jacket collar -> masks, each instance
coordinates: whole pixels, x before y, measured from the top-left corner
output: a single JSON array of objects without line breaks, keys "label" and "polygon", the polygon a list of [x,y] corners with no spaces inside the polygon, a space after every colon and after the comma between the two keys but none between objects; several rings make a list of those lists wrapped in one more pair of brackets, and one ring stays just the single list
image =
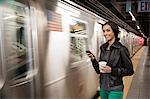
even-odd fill
[{"label": "jacket collar", "polygon": [[120,48],[122,45],[119,41],[115,41],[111,46],[116,48]]},{"label": "jacket collar", "polygon": [[[115,41],[110,47],[111,48],[119,48],[123,45],[118,41]],[[106,50],[106,49],[108,46],[108,42],[104,43],[101,47],[102,49]]]}]

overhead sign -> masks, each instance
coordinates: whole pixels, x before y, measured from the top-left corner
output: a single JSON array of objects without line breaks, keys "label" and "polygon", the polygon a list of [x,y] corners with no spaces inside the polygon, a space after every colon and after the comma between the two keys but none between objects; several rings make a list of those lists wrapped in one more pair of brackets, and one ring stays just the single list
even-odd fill
[{"label": "overhead sign", "polygon": [[131,10],[131,1],[126,1],[126,12],[132,11]]},{"label": "overhead sign", "polygon": [[150,12],[150,1],[138,1],[138,12]]}]

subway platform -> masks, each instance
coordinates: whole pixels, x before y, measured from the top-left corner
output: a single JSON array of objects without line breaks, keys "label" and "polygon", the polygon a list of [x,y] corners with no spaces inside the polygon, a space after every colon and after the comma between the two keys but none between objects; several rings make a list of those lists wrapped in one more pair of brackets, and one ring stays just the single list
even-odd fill
[{"label": "subway platform", "polygon": [[[146,47],[144,47],[140,50],[144,51],[140,54],[142,55],[137,55],[139,56],[135,57],[135,61],[137,57],[138,58],[140,59],[135,71],[135,73],[130,87],[128,91],[128,93],[125,99],[150,99],[150,84],[149,86],[150,82],[150,48]],[[127,80],[126,82],[128,82]],[[135,67],[135,64],[134,65]]]}]

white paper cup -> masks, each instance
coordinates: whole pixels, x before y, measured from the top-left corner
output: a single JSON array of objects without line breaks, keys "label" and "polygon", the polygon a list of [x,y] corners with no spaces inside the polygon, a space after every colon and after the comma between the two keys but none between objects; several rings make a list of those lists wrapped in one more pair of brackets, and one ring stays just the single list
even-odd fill
[{"label": "white paper cup", "polygon": [[102,66],[104,66],[108,63],[105,61],[100,61],[99,64],[99,68],[101,73],[104,73],[103,69],[102,71]]}]

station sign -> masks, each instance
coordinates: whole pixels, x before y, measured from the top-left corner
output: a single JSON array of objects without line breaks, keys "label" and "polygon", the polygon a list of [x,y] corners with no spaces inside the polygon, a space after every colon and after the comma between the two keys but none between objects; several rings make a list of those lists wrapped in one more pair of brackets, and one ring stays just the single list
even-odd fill
[{"label": "station sign", "polygon": [[138,1],[138,12],[150,12],[150,1],[148,0],[146,1]]}]

